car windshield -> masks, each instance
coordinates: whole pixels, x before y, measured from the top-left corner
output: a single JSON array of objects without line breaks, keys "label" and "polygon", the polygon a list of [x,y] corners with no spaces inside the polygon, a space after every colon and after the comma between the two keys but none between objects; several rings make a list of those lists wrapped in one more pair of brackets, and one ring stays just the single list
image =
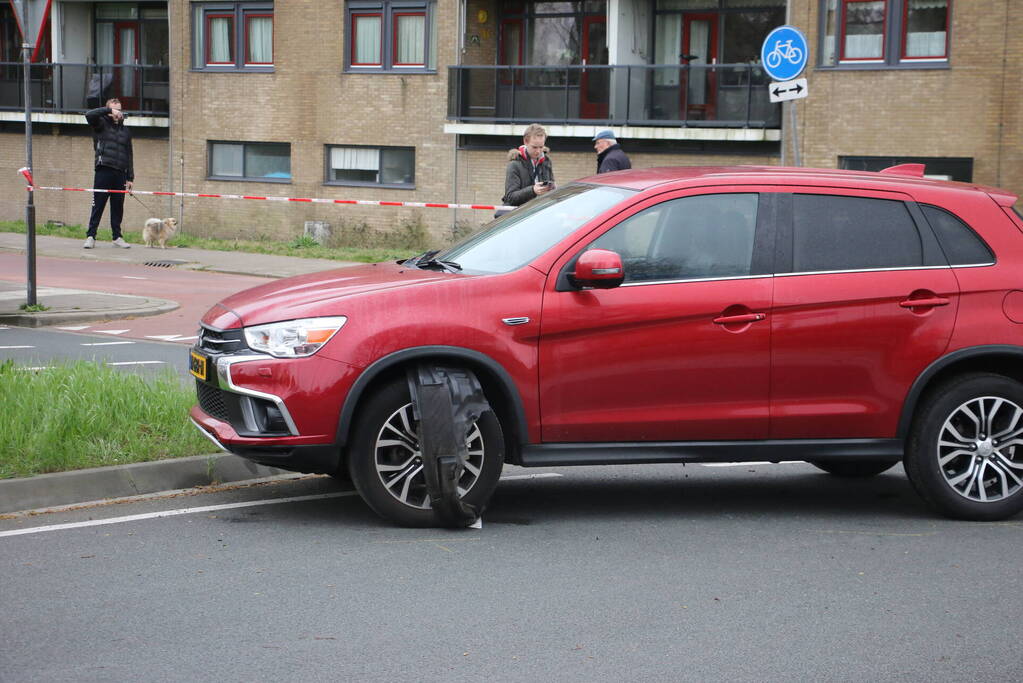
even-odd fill
[{"label": "car windshield", "polygon": [[458,263],[464,272],[503,273],[512,271],[530,262],[591,219],[635,192],[624,188],[579,184],[573,184],[541,196],[516,210],[503,216],[436,256],[438,260]]}]

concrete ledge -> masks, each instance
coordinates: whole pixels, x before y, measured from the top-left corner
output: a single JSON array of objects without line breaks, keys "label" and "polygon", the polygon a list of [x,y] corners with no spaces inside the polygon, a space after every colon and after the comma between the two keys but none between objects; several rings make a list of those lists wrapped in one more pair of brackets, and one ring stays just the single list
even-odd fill
[{"label": "concrete ledge", "polygon": [[278,469],[259,465],[240,457],[228,454],[207,455],[42,475],[25,478],[0,480],[0,513],[18,512],[32,509],[79,503],[215,484],[263,478],[286,473]]}]

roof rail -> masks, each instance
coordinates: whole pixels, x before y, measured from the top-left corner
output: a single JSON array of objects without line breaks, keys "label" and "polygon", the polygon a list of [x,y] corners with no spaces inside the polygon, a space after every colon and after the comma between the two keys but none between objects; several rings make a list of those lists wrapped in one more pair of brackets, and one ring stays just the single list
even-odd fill
[{"label": "roof rail", "polygon": [[905,176],[923,178],[926,165],[918,163],[905,163],[888,167],[878,172],[882,174]]}]

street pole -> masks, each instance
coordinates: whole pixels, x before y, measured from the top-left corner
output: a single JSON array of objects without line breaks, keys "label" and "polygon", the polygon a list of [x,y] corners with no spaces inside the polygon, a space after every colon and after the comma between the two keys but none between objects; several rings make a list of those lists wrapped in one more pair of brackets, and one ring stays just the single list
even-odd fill
[{"label": "street pole", "polygon": [[[31,187],[27,192],[26,216],[27,262],[27,306],[37,306],[36,291],[35,215],[34,192]],[[31,176],[32,166],[32,130],[30,81],[31,43],[22,43],[23,61],[23,91],[25,107],[26,166]]]}]

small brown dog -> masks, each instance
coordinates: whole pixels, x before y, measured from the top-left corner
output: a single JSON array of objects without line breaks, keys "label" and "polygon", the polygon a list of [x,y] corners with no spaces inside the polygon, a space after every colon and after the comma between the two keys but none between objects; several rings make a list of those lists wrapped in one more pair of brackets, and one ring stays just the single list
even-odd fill
[{"label": "small brown dog", "polygon": [[152,247],[154,242],[158,243],[161,248],[166,249],[166,241],[173,237],[177,229],[177,222],[175,218],[171,217],[166,219],[152,218],[148,219],[145,224],[142,235],[145,243],[147,247]]}]

